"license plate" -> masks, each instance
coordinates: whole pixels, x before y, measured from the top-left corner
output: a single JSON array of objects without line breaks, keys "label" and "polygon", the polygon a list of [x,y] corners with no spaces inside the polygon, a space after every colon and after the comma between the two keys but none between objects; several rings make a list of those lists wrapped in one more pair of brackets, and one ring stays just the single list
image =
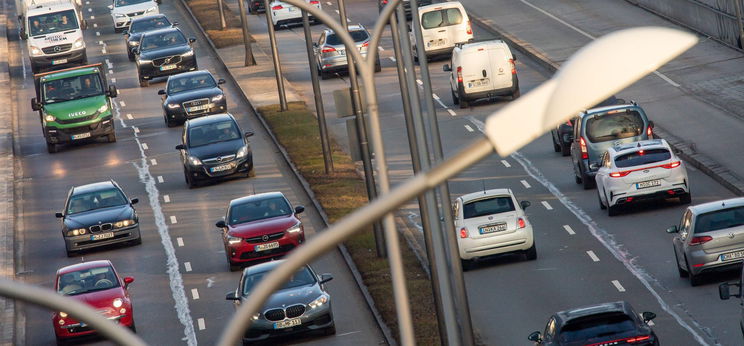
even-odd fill
[{"label": "license plate", "polygon": [[345,50],[339,50],[338,53],[339,51],[339,55],[345,56],[346,54],[345,55]]},{"label": "license plate", "polygon": [[485,226],[480,227],[479,230],[480,234],[486,234],[495,232],[504,231],[508,228],[506,223],[500,223],[500,224]]},{"label": "license plate", "polygon": [[58,59],[56,60],[52,60],[52,65],[56,65],[63,64],[67,63],[69,61],[66,59]]},{"label": "license plate", "polygon": [[91,137],[91,133],[89,132],[85,132],[87,133],[84,133],[73,135],[70,137],[74,140],[82,139]]},{"label": "license plate", "polygon": [[165,71],[175,69],[177,68],[177,65],[175,64],[170,64],[168,65],[164,65],[160,67],[160,71]]},{"label": "license plate", "polygon": [[255,246],[255,251],[258,252],[274,249],[279,248],[279,242],[273,242],[269,243],[261,244]]},{"label": "license plate", "polygon": [[490,81],[488,78],[484,78],[486,79],[476,80],[475,80],[469,83],[469,87],[478,87],[485,86],[489,85]]},{"label": "license plate", "polygon": [[297,8],[295,7],[289,7],[289,12],[293,12],[297,11]]},{"label": "license plate", "polygon": [[210,172],[214,173],[215,172],[219,172],[228,170],[232,168],[232,163],[227,163],[229,164],[225,164],[217,166],[210,168]]},{"label": "license plate", "polygon": [[206,104],[204,105],[196,106],[187,108],[187,112],[194,112],[198,111],[207,110],[213,105],[209,104]]},{"label": "license plate", "polygon": [[91,235],[91,240],[93,241],[107,239],[115,237],[113,232],[109,232],[107,233],[106,233]]},{"label": "license plate", "polygon": [[291,319],[277,322],[274,323],[274,329],[280,329],[292,327],[301,325],[301,321],[300,318],[293,318],[295,319]]},{"label": "license plate", "polygon": [[744,257],[744,251],[738,251],[736,252],[735,252],[724,254],[720,256],[722,261],[724,261],[741,258]]},{"label": "license plate", "polygon": [[661,184],[661,180],[657,180],[659,179],[655,180],[654,180],[642,182],[636,184],[637,189],[647,188],[651,187],[660,186]]}]

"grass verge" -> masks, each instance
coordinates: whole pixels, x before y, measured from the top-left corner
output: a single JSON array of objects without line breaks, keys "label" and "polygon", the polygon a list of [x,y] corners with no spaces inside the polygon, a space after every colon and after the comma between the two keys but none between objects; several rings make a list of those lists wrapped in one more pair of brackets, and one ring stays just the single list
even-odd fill
[{"label": "grass verge", "polygon": [[[225,30],[221,30],[220,18],[218,4],[218,0],[186,0],[186,2],[207,34],[218,49],[243,43],[243,38],[239,13],[233,13],[227,5],[224,6],[224,13],[227,26]],[[251,43],[255,41],[251,36]]]},{"label": "grass verge", "polygon": [[[350,157],[334,142],[332,146],[335,174],[325,174],[317,120],[302,102],[289,103],[288,111],[280,113],[278,105],[260,107],[259,111],[267,121],[272,131],[289,154],[291,159],[310,186],[332,223],[367,203],[365,184],[355,171],[355,166]],[[392,293],[392,287],[388,261],[376,257],[374,236],[371,229],[365,229],[354,236],[345,243],[373,299],[385,322],[398,338],[397,318]],[[403,251],[403,256],[417,344],[426,345],[440,344],[436,316],[430,282],[413,251]],[[408,246],[401,236],[401,247],[406,250]]]}]

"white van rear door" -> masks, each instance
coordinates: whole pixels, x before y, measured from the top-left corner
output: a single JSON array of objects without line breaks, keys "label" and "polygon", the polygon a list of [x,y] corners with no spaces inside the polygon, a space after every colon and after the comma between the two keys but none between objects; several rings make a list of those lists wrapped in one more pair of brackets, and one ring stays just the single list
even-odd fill
[{"label": "white van rear door", "polygon": [[510,52],[500,45],[494,45],[488,48],[488,54],[492,72],[490,80],[490,85],[491,89],[500,89],[512,87],[513,82],[512,75],[512,63],[510,63],[512,57]]},{"label": "white van rear door", "polygon": [[463,85],[465,93],[472,93],[491,90],[493,70],[489,55],[486,47],[473,47],[465,50],[461,54]]}]

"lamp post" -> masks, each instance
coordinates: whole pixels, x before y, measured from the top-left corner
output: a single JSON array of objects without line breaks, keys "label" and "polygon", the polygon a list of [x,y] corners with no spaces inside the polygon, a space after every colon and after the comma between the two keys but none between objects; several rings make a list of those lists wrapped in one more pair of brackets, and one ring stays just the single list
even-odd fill
[{"label": "lamp post", "polygon": [[[224,13],[224,9],[223,0],[218,0],[218,5],[220,18],[221,30],[225,30],[227,26],[225,17]],[[243,11],[243,7],[241,7],[241,12],[244,12]],[[241,20],[242,18],[242,13],[241,14]]]},{"label": "lamp post", "polygon": [[[275,73],[280,103],[280,111],[286,111],[288,110],[286,95],[284,87],[283,78],[278,52],[274,27],[271,18],[271,9],[269,0],[264,0],[264,4],[266,9],[266,17],[269,36]],[[238,0],[238,1],[242,5],[244,0]]]}]

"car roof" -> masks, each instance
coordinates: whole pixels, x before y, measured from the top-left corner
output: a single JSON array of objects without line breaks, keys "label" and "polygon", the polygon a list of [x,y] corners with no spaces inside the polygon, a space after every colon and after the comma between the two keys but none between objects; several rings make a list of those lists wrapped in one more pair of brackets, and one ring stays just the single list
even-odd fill
[{"label": "car roof", "polygon": [[111,180],[105,181],[87,184],[73,187],[73,194],[86,193],[96,191],[104,190],[112,188],[117,188],[117,185]]},{"label": "car roof", "polygon": [[270,271],[286,261],[282,259],[274,260],[258,264],[252,265],[244,269],[243,275],[247,275],[255,273]]},{"label": "car roof", "polygon": [[196,71],[191,71],[179,73],[168,77],[168,81],[170,81],[170,79],[178,79],[184,77],[184,78],[201,75],[208,75],[212,76],[211,72],[207,70],[194,70]]},{"label": "car roof", "polygon": [[621,144],[613,147],[611,149],[617,155],[623,154],[627,152],[634,152],[639,148],[648,149],[661,148],[670,149],[667,142],[663,139],[652,139],[648,140],[645,140],[628,143]]},{"label": "car roof", "polygon": [[709,202],[688,207],[694,214],[700,214],[731,207],[744,206],[744,197],[738,197],[734,198]]},{"label": "car roof", "polygon": [[419,13],[422,13],[431,10],[439,9],[454,8],[463,8],[463,5],[458,1],[448,1],[450,2],[435,3],[430,5],[422,6],[419,7]]},{"label": "car roof", "polygon": [[[349,31],[355,31],[362,30],[366,31],[366,28],[361,24],[351,24],[347,26]],[[329,28],[325,28],[324,30],[328,36],[328,34],[335,34],[335,32],[333,29]]]},{"label": "car roof", "polygon": [[229,113],[218,113],[220,114],[215,114],[196,118],[187,120],[188,126],[196,126],[215,123],[220,122],[227,120],[234,120],[233,116]]},{"label": "car roof", "polygon": [[277,191],[275,192],[269,192],[257,194],[250,195],[234,199],[229,202],[229,206],[237,204],[241,204],[253,201],[258,201],[270,198],[281,197],[287,199],[282,193]]},{"label": "car roof", "polygon": [[141,21],[145,21],[157,18],[164,18],[170,22],[166,15],[162,14],[156,14],[154,15],[150,15],[133,19],[131,20],[130,24],[133,23]]},{"label": "car roof", "polygon": [[483,48],[487,46],[498,45],[498,46],[505,45],[507,44],[502,40],[498,39],[489,39],[491,40],[481,41],[467,42],[457,46],[463,50],[470,50],[479,48]]},{"label": "car roof", "polygon": [[39,77],[41,82],[46,82],[61,79],[80,76],[94,74],[99,74],[101,65],[87,65],[89,66],[78,68],[72,68],[63,70],[56,72],[51,71],[46,73]]},{"label": "car roof", "polygon": [[33,16],[40,14],[51,13],[75,8],[71,1],[67,1],[61,0],[57,2],[50,2],[28,8],[26,16],[27,18]]},{"label": "car roof", "polygon": [[615,302],[611,302],[592,305],[577,308],[558,312],[555,314],[561,323],[564,324],[578,318],[580,318],[598,314],[612,312],[620,312],[631,315],[633,310],[629,303],[622,301],[617,301]]},{"label": "car roof", "polygon": [[605,106],[594,108],[582,112],[578,115],[581,117],[598,113],[603,113],[615,110],[634,108],[635,109],[642,110],[638,105],[630,103],[620,104]]},{"label": "car roof", "polygon": [[63,267],[57,270],[57,276],[73,272],[95,268],[109,266],[113,266],[109,260],[94,260],[96,261],[91,261],[79,263]]},{"label": "car roof", "polygon": [[164,27],[166,28],[162,28],[145,32],[144,31],[143,36],[146,36],[158,34],[162,33],[173,32],[177,31],[183,33],[178,27]]},{"label": "car roof", "polygon": [[467,202],[485,197],[505,195],[513,196],[511,189],[501,188],[499,189],[490,189],[488,190],[475,192],[463,195],[460,198],[464,201],[462,202]]}]

